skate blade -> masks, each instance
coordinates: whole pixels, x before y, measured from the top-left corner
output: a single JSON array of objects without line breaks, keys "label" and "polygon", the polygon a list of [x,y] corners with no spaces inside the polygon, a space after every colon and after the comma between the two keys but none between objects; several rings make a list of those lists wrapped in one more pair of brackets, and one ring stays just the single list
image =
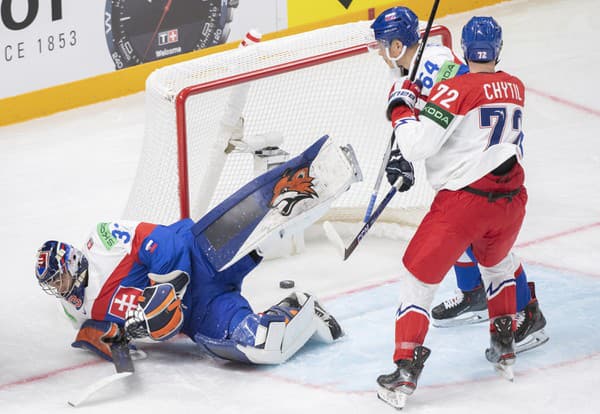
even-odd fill
[{"label": "skate blade", "polygon": [[448,319],[436,319],[432,318],[431,320],[434,327],[442,328],[449,327],[454,327],[466,325],[475,324],[487,321],[489,318],[487,309],[482,311],[469,312],[454,318]]},{"label": "skate blade", "polygon": [[509,358],[502,359],[494,364],[494,370],[498,374],[503,378],[508,380],[512,382],[515,378],[515,373],[513,369],[513,365],[515,364],[516,359],[513,354],[512,357],[507,357]]},{"label": "skate blade", "polygon": [[380,387],[377,393],[378,398],[398,410],[400,410],[404,408],[408,395],[402,392],[398,391],[393,391]]},{"label": "skate blade", "polygon": [[521,353],[538,347],[544,344],[549,341],[549,336],[545,333],[543,329],[533,333],[524,338],[521,342],[515,344],[515,353]]},{"label": "skate blade", "polygon": [[514,371],[512,365],[507,365],[503,363],[496,363],[498,364],[494,364],[494,368],[497,373],[505,379],[509,381],[514,382]]}]

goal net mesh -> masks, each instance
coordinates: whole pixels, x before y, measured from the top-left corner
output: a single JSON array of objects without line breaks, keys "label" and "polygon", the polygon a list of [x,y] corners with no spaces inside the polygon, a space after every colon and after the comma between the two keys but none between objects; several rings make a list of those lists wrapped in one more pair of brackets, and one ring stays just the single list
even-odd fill
[{"label": "goal net mesh", "polygon": [[[391,124],[385,117],[387,97],[391,83],[389,72],[378,53],[370,52],[366,46],[374,41],[369,22],[364,21],[329,27],[258,43],[244,48],[233,49],[162,68],[152,73],[146,82],[146,115],[145,134],[137,172],[124,215],[127,218],[168,224],[182,217],[182,205],[189,205],[189,216],[197,220],[210,209],[254,177],[254,157],[252,153],[226,152],[232,131],[223,126],[235,120],[243,118],[243,135],[247,137],[264,135],[281,136],[279,147],[294,157],[320,137],[327,134],[339,145],[350,144],[355,150],[364,178],[335,201],[326,219],[338,221],[361,221],[364,215],[392,132]],[[415,166],[416,184],[410,191],[396,195],[379,220],[407,224],[417,224],[433,198],[433,192],[427,183],[422,163]],[[446,44],[450,41],[433,30],[430,41]],[[379,198],[390,188],[384,176]]]}]

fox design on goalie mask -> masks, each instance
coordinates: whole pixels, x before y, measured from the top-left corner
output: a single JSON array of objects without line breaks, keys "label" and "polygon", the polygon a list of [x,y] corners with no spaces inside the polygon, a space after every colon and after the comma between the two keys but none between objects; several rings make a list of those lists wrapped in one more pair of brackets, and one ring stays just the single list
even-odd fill
[{"label": "fox design on goalie mask", "polygon": [[309,167],[303,167],[294,171],[286,170],[283,175],[275,185],[273,189],[273,196],[269,204],[270,208],[278,208],[282,215],[287,216],[291,213],[295,205],[303,199],[319,197],[313,187],[313,183],[314,177],[309,176]]}]

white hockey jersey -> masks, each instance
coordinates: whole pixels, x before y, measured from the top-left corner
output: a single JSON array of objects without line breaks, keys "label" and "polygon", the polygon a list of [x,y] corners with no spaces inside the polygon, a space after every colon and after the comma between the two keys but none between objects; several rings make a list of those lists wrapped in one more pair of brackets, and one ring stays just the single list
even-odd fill
[{"label": "white hockey jersey", "polygon": [[190,272],[189,250],[184,239],[177,236],[177,230],[188,228],[193,224],[191,220],[178,222],[170,226],[162,226],[149,223],[126,221],[98,223],[91,232],[82,250],[88,261],[88,272],[87,285],[73,290],[72,294],[60,302],[65,313],[69,318],[77,330],[86,319],[105,320],[122,324],[127,311],[137,306],[138,298],[146,287],[151,284],[147,273],[166,274],[175,269]]},{"label": "white hockey jersey", "polygon": [[[439,44],[427,44],[423,51],[421,59],[415,78],[422,82],[421,94],[416,105],[417,110],[421,110],[425,104],[432,88],[437,81],[439,72],[446,62],[452,62],[456,64],[461,64],[460,60],[455,56],[451,49]],[[397,82],[401,85],[404,80],[409,78],[407,76],[401,77],[399,70],[392,70],[392,74],[393,81]],[[409,66],[409,75],[412,71],[416,60],[416,53]]]},{"label": "white hockey jersey", "polygon": [[420,113],[420,122],[413,117],[403,117],[393,120],[397,139],[396,144],[406,159],[410,161],[425,160],[428,180],[435,190],[445,189],[457,190],[466,186],[487,174],[515,154],[520,161],[522,154],[521,146],[523,138],[522,126],[525,90],[521,80],[504,72],[495,73],[470,73],[438,83],[432,89],[427,103]]}]

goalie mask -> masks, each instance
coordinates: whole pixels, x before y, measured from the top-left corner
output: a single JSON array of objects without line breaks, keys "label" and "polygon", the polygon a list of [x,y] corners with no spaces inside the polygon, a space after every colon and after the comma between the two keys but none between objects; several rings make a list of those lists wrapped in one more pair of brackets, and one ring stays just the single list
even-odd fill
[{"label": "goalie mask", "polygon": [[36,261],[35,274],[39,284],[46,293],[61,298],[66,298],[73,290],[77,286],[81,285],[87,276],[88,267],[88,263],[82,252],[69,244],[57,241],[46,241],[38,251],[36,257]]}]

